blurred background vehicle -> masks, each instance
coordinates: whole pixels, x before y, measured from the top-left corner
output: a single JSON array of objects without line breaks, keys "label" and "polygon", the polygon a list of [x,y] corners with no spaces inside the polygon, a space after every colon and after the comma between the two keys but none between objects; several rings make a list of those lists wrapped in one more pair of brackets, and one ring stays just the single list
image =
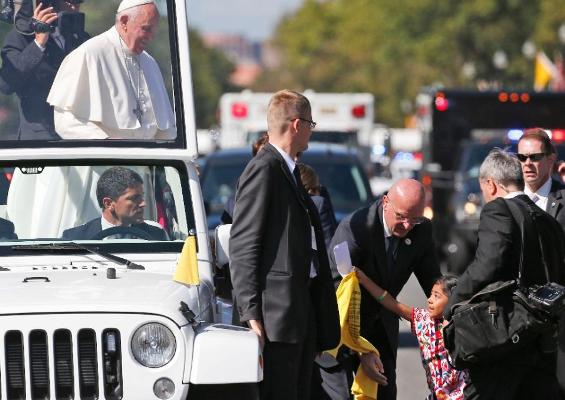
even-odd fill
[{"label": "blurred background vehicle", "polygon": [[[358,208],[368,204],[374,199],[367,177],[356,152],[341,145],[311,143],[308,150],[301,155],[300,162],[310,165],[318,174],[321,185],[325,187],[330,195],[338,223],[345,216]],[[204,161],[200,177],[207,214],[208,227],[211,231],[218,225],[226,203],[235,193],[237,183],[240,176],[252,155],[249,147],[222,150],[209,154]]]},{"label": "blurred background vehicle", "polygon": [[516,144],[526,128],[539,126],[547,128],[558,150],[560,159],[565,155],[565,115],[562,110],[565,99],[564,93],[549,93],[493,91],[487,92],[443,90],[429,90],[420,94],[417,100],[420,126],[423,133],[423,161],[421,178],[427,190],[427,201],[426,215],[432,219],[438,253],[448,271],[460,274],[471,261],[475,250],[477,229],[482,202],[478,181],[479,165],[493,147],[500,147],[515,151]]}]

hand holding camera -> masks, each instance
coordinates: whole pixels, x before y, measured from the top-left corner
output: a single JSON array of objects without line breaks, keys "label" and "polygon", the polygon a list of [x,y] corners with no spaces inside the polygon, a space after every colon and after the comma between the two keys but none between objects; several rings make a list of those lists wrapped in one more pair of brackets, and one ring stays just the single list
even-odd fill
[{"label": "hand holding camera", "polygon": [[35,8],[32,21],[32,25],[35,32],[35,40],[40,46],[45,47],[48,40],[51,29],[52,23],[57,20],[58,16],[53,7],[43,8],[43,4],[39,3],[37,7]]}]

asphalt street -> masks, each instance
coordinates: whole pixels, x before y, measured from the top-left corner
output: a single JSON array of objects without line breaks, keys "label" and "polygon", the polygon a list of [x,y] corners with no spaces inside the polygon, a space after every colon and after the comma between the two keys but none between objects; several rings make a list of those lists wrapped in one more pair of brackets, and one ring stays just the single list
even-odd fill
[{"label": "asphalt street", "polygon": [[[398,400],[412,400],[425,399],[429,392],[426,381],[424,370],[421,363],[420,355],[415,338],[411,333],[409,323],[401,319],[400,326],[400,345],[397,360],[397,376]],[[416,278],[412,275],[410,279],[398,297],[398,300],[406,304],[423,308],[427,307],[426,302],[426,298]]]}]

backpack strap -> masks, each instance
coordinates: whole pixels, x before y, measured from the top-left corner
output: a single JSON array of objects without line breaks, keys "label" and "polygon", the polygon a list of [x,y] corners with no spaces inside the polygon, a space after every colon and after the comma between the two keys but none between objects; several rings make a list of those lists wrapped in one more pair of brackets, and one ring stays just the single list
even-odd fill
[{"label": "backpack strap", "polygon": [[[544,250],[541,238],[535,219],[535,211],[530,203],[517,199],[504,199],[514,219],[520,228],[522,245],[520,255],[518,281],[518,285],[523,288],[522,280],[524,269],[523,261],[525,249],[525,236],[526,226],[535,230],[538,240],[541,256],[541,261],[543,265],[547,283],[550,283],[549,272],[544,252]],[[527,212],[523,214],[522,209],[517,203],[519,202],[525,206]]]}]

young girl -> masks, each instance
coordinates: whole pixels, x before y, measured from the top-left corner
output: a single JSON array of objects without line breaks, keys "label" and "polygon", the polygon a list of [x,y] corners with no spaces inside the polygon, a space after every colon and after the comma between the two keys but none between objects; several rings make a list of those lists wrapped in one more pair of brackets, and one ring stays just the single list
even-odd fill
[{"label": "young girl", "polygon": [[423,366],[425,370],[429,388],[433,395],[430,399],[445,400],[463,400],[463,391],[467,377],[466,371],[458,371],[451,366],[448,361],[448,354],[445,348],[442,333],[443,321],[443,313],[448,301],[448,298],[457,282],[457,278],[452,276],[443,276],[437,279],[432,288],[431,294],[427,301],[429,305],[427,309],[416,308],[400,303],[365,275],[361,270],[353,268],[361,285],[386,308],[392,312],[411,322],[412,332],[416,335],[419,345]]}]

